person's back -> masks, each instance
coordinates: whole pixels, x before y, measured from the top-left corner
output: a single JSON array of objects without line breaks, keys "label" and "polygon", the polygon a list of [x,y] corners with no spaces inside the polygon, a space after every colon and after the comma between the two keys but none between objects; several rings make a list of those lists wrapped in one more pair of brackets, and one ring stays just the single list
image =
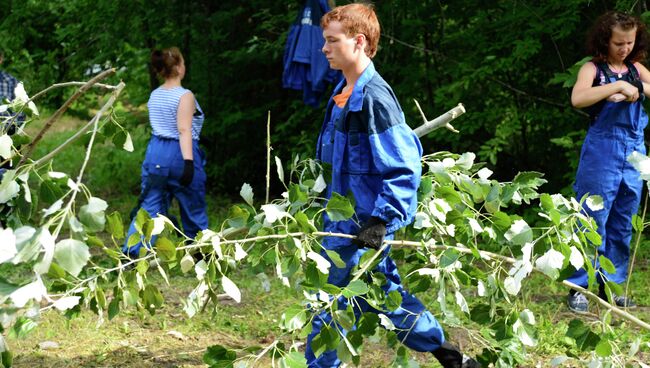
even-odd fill
[{"label": "person's back", "polygon": [[[203,112],[191,91],[182,87],[181,82],[185,75],[185,66],[183,57],[177,47],[163,50],[155,50],[152,54],[152,66],[164,80],[163,84],[152,92],[148,102],[149,116],[153,134],[149,141],[142,166],[142,175],[141,192],[137,207],[145,210],[152,217],[158,214],[166,215],[172,197],[178,202],[184,234],[193,239],[200,230],[208,229],[207,209],[205,201],[205,157],[198,143],[204,119]],[[142,246],[141,237],[136,232],[134,217],[122,250],[132,258],[138,258]],[[155,244],[154,236],[148,245]]]}]

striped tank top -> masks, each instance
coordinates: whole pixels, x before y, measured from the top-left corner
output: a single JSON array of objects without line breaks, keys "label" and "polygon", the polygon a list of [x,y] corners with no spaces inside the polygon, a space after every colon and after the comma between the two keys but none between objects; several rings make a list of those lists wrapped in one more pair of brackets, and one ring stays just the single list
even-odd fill
[{"label": "striped tank top", "polygon": [[[169,89],[166,89],[161,86],[154,90],[151,94],[147,104],[149,112],[149,119],[153,131],[153,135],[164,138],[175,139],[179,139],[179,132],[177,126],[177,112],[181,96],[191,91],[180,86]],[[195,97],[195,104],[196,110],[192,119],[192,139],[198,141],[204,120],[204,114]]]}]

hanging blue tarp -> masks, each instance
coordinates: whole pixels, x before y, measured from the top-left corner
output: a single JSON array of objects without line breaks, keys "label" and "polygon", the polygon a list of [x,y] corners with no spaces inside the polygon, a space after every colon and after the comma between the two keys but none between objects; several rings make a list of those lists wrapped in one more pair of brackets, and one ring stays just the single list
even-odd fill
[{"label": "hanging blue tarp", "polygon": [[322,95],[330,83],[337,82],[340,77],[340,72],[330,68],[327,60],[321,50],[324,44],[320,22],[321,17],[330,10],[326,0],[308,0],[289,31],[283,61],[284,66],[283,75],[283,87],[285,88],[303,91],[303,99],[306,104],[313,107],[318,107]]}]

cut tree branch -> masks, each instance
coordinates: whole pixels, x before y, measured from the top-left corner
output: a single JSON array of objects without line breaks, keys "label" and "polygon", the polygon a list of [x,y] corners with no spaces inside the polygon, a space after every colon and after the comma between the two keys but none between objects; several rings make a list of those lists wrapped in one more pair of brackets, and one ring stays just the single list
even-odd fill
[{"label": "cut tree branch", "polygon": [[59,152],[70,144],[79,138],[91,127],[105,114],[109,107],[113,105],[119,95],[122,91],[125,86],[124,82],[120,82],[116,87],[113,93],[109,99],[89,122],[84,126],[80,129],[72,136],[59,146],[41,158],[34,162],[34,166],[37,167],[48,161],[53,157]]},{"label": "cut tree branch", "polygon": [[460,133],[449,123],[453,120],[467,111],[461,102],[455,107],[445,113],[434,119],[429,121],[426,117],[417,100],[413,99],[423,119],[424,124],[413,130],[418,137],[422,137],[432,131],[443,127],[455,133]]},{"label": "cut tree branch", "polygon": [[[599,304],[613,313],[637,326],[650,331],[650,324],[623,310],[603,300],[597,295],[579,286],[565,280],[561,283],[570,288],[580,292],[590,299],[594,300]],[[297,232],[293,233],[268,235],[235,240],[223,240],[219,244],[229,244],[253,242],[262,240],[279,239],[285,239],[289,237],[314,236],[319,237],[329,236],[334,237],[351,239],[355,239],[356,236],[347,234],[326,232],[314,232],[310,233]],[[487,260],[496,259],[512,264],[516,263],[516,259],[490,252],[479,250],[480,257]],[[391,245],[413,247],[419,247],[424,246],[422,242],[418,242],[405,240],[385,240],[382,249],[387,245]],[[473,254],[472,249],[443,245],[432,245],[424,244],[427,249],[434,250],[442,250],[453,249],[459,252],[467,254]],[[200,248],[208,244],[200,243],[176,248],[180,250]],[[533,267],[535,271],[545,274],[540,269]]]},{"label": "cut tree branch", "polygon": [[41,130],[37,135],[24,150],[25,152],[16,166],[20,166],[31,154],[36,144],[41,140],[44,135],[51,127],[62,115],[70,106],[70,105],[95,84],[104,79],[115,72],[114,67],[101,73],[94,77],[83,85],[51,116],[50,116]]}]

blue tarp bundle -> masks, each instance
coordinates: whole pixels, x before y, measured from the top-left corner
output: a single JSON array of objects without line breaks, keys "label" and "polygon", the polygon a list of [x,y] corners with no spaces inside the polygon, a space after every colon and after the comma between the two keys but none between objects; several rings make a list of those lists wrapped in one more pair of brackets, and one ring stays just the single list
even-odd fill
[{"label": "blue tarp bundle", "polygon": [[284,66],[283,75],[283,88],[303,90],[303,99],[306,104],[313,107],[318,107],[322,95],[325,91],[329,83],[337,82],[340,78],[340,72],[330,68],[327,60],[321,50],[324,44],[324,40],[320,26],[320,18],[330,10],[326,0],[308,0],[289,31],[283,61]]}]

